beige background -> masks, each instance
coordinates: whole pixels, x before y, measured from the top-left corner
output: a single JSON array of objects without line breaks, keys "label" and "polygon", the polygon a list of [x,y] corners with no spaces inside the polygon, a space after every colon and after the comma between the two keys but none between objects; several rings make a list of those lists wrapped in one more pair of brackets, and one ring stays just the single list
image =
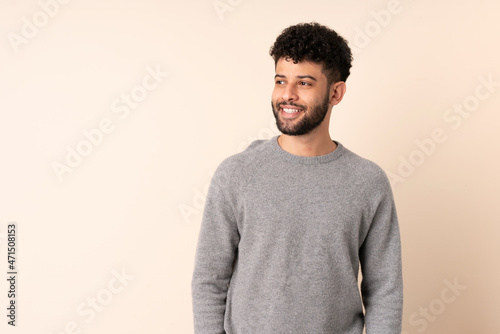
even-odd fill
[{"label": "beige background", "polygon": [[[334,138],[352,150],[380,164],[391,176],[399,214],[402,237],[405,287],[404,332],[409,333],[500,334],[499,299],[499,167],[500,48],[498,44],[500,2],[496,0],[454,1],[407,0],[347,1],[292,1],[234,0],[162,1],[5,0],[0,3],[0,130],[1,174],[0,267],[6,276],[6,230],[8,222],[18,223],[18,326],[13,330],[1,311],[1,333],[192,333],[190,283],[205,191],[214,170],[224,158],[241,150],[254,139],[265,139],[277,134],[269,105],[275,69],[267,51],[282,29],[292,24],[314,20],[334,28],[351,43],[355,58],[345,100],[335,108],[330,128]],[[64,165],[69,151],[79,148],[85,155],[58,177],[52,164]],[[7,280],[0,280],[0,305],[7,305]],[[137,105],[126,107],[121,94],[134,94]],[[84,131],[95,133],[94,145],[89,146]],[[147,78],[149,71],[162,72],[157,81]],[[113,277],[124,271],[127,278],[121,283]],[[463,116],[454,111],[454,105],[463,105]],[[100,138],[92,129],[107,130]]]}]

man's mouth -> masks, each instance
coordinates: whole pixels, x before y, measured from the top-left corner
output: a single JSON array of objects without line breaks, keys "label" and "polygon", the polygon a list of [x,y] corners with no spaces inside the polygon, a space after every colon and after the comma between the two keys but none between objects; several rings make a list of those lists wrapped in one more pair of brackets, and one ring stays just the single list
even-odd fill
[{"label": "man's mouth", "polygon": [[301,110],[302,109],[286,108],[282,108],[283,111],[290,114],[300,112]]},{"label": "man's mouth", "polygon": [[293,117],[297,116],[300,112],[304,111],[304,109],[292,106],[280,106],[280,109],[283,116],[288,117],[293,116]]}]

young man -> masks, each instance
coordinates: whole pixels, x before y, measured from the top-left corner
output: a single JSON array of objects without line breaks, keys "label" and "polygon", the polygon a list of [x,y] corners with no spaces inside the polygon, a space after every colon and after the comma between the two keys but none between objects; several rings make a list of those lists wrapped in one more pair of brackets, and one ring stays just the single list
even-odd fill
[{"label": "young man", "polygon": [[[192,286],[195,334],[361,334],[365,324],[368,334],[400,334],[402,311],[402,273],[399,229],[390,184],[384,172],[375,164],[360,157],[329,137],[329,123],[332,107],[340,103],[344,95],[352,57],[346,41],[332,30],[316,23],[294,25],[284,30],[269,52],[275,61],[275,86],[272,96],[272,107],[281,135],[267,141],[255,141],[243,152],[230,157],[221,163],[214,176],[208,194],[198,244]],[[362,271],[361,296],[357,285],[359,264]]]}]

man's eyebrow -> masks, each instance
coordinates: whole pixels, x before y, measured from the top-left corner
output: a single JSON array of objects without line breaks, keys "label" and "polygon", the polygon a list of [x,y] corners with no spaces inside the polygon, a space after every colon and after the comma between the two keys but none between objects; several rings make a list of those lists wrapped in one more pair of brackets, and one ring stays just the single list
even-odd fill
[{"label": "man's eyebrow", "polygon": [[[312,76],[308,75],[304,75],[300,76],[297,76],[297,78],[302,79],[308,78],[312,80],[317,81],[317,79]],[[285,75],[277,74],[276,73],[275,78],[279,77],[280,78],[286,78],[286,76]]]},{"label": "man's eyebrow", "polygon": [[305,76],[296,76],[300,79],[308,78],[313,80],[316,81],[318,80],[312,76],[308,75],[303,75]]}]

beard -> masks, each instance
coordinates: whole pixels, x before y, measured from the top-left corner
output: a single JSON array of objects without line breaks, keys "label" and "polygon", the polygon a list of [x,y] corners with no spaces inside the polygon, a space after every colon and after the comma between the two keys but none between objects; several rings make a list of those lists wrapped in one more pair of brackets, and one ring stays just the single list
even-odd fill
[{"label": "beard", "polygon": [[[303,135],[309,133],[320,125],[323,121],[329,109],[329,97],[327,93],[322,103],[313,106],[309,108],[305,106],[293,103],[294,102],[280,102],[275,105],[272,101],[272,107],[276,122],[277,127],[279,131],[286,135],[297,136]],[[280,105],[289,105],[298,107],[304,111],[304,115],[297,120],[293,119],[283,119],[280,115]]]}]

